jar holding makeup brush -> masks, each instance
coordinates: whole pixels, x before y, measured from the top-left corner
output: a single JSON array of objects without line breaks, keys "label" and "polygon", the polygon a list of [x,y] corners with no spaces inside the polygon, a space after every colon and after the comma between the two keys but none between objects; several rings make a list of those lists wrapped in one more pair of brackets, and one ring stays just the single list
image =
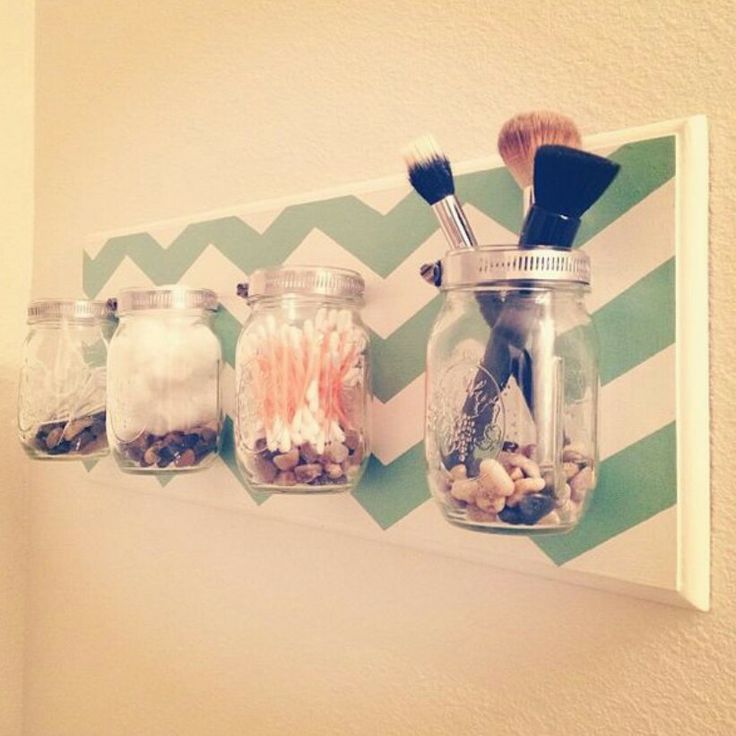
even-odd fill
[{"label": "jar holding makeup brush", "polygon": [[443,306],[432,329],[427,354],[427,395],[425,443],[429,485],[447,521],[465,528],[496,533],[540,534],[570,530],[581,520],[598,475],[596,431],[597,420],[598,362],[596,334],[583,300],[590,284],[589,257],[581,251],[543,246],[503,246],[451,252],[442,261]]},{"label": "jar holding makeup brush", "polygon": [[238,341],[236,357],[235,438],[237,462],[251,490],[287,493],[333,493],[351,490],[358,484],[370,454],[369,419],[371,396],[368,333],[359,316],[365,286],[362,277],[354,271],[327,267],[287,266],[253,271],[247,284],[239,285],[239,294],[247,299],[251,310]]},{"label": "jar holding makeup brush", "polygon": [[209,290],[175,285],[155,288],[134,288],[121,291],[117,300],[118,327],[111,341],[108,356],[108,436],[116,459],[122,470],[134,473],[187,472],[210,466],[219,451],[222,426],[220,390],[222,351],[219,340],[213,329],[213,318],[218,306],[217,294]]}]

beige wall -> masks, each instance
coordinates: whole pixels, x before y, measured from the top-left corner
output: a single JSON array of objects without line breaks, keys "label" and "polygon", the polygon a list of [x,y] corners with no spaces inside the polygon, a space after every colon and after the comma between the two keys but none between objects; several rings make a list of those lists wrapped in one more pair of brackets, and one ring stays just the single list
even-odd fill
[{"label": "beige wall", "polygon": [[713,613],[704,615],[491,570],[487,568],[141,494],[124,494],[108,488],[33,487],[26,715],[28,736],[256,734],[732,734],[736,729],[736,494],[728,459],[734,443],[735,308],[733,234],[736,90],[733,79],[736,9],[731,2],[531,2],[379,0],[372,2],[196,0],[38,0],[37,232],[34,288],[37,293],[76,290],[80,279],[57,284],[60,269],[78,268],[85,233],[399,172],[398,150],[410,137],[431,129],[456,159],[487,154],[503,119],[519,109],[547,105],[575,114],[586,133],[704,112],[712,123],[713,554]]},{"label": "beige wall", "polygon": [[0,251],[2,255],[2,286],[0,290],[0,311],[2,327],[0,331],[0,445],[3,449],[0,465],[0,736],[20,736],[22,723],[24,608],[26,561],[26,465],[15,436],[16,395],[20,348],[25,332],[24,309],[30,290],[33,237],[33,3],[22,0],[3,0],[0,4]]}]

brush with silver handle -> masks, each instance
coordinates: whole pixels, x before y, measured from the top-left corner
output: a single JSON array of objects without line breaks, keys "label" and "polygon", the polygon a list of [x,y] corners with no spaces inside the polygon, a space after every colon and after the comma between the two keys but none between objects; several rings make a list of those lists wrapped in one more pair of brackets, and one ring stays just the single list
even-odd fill
[{"label": "brush with silver handle", "polygon": [[415,140],[403,151],[410,182],[415,190],[433,209],[451,249],[474,248],[478,243],[460,203],[455,195],[455,184],[450,162],[431,135],[425,135]]},{"label": "brush with silver handle", "polygon": [[[403,152],[409,176],[409,180],[415,190],[433,209],[451,250],[477,247],[477,241],[471,226],[455,193],[455,184],[449,160],[441,150],[432,136],[426,135],[413,141]],[[440,262],[422,264],[420,274],[426,282],[439,287],[441,279]]]}]

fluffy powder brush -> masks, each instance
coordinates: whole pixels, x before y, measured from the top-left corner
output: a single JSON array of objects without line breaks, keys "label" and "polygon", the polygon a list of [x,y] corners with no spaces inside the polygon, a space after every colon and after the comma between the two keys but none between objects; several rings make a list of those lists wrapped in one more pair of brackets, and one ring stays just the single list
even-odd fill
[{"label": "fluffy powder brush", "polygon": [[578,149],[582,144],[580,133],[574,121],[569,117],[553,111],[541,110],[518,114],[507,121],[502,127],[498,137],[497,146],[499,153],[513,177],[524,193],[524,210],[527,211],[534,199],[532,190],[535,156],[538,149],[544,145],[561,145]]}]

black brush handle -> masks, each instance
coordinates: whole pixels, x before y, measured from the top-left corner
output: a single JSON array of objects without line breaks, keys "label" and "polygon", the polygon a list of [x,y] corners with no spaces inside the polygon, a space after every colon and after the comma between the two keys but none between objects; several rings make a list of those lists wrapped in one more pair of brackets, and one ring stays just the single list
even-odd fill
[{"label": "black brush handle", "polygon": [[[501,401],[501,395],[513,375],[531,412],[532,406],[531,358],[526,348],[527,337],[538,315],[538,306],[531,300],[524,297],[524,292],[516,292],[507,297],[498,292],[482,292],[475,295],[483,318],[492,331],[492,337],[488,341],[474,383],[482,382],[485,371],[492,376],[498,387],[497,401]],[[477,471],[470,463],[474,447],[483,441],[486,429],[493,417],[494,404],[487,404],[478,415],[474,416],[475,397],[468,396],[463,407],[464,416],[473,417],[473,428],[468,445],[455,451],[443,459],[447,469],[459,464],[466,464],[471,473]]]},{"label": "black brush handle", "polygon": [[541,245],[554,245],[558,247],[571,247],[581,223],[581,219],[551,212],[538,205],[534,204],[530,209],[525,219],[519,241],[520,247],[525,247]]}]

